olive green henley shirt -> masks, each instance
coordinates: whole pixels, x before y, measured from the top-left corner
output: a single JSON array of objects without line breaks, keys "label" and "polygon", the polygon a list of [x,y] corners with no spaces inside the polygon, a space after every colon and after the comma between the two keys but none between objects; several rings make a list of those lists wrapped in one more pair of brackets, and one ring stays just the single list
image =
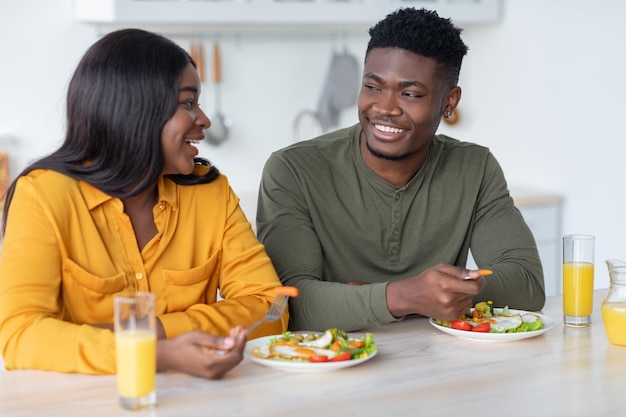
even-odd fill
[{"label": "olive green henley shirt", "polygon": [[[528,310],[541,310],[545,301],[543,273],[534,238],[509,194],[506,181],[500,166],[488,148],[440,135],[434,137],[423,166],[406,186],[396,187],[376,175],[362,160],[359,145],[360,124],[307,141],[300,142],[273,153],[266,163],[261,181],[257,214],[258,235],[284,284],[299,287],[299,297],[290,300],[291,313],[290,330],[322,330],[332,327],[353,331],[398,320],[387,311],[386,286],[388,282],[419,274],[427,268],[442,262],[465,267],[469,248],[479,268],[491,268],[495,273],[486,279],[487,284],[474,301],[493,300],[495,305]],[[344,285],[350,281],[365,281],[372,285]]]}]

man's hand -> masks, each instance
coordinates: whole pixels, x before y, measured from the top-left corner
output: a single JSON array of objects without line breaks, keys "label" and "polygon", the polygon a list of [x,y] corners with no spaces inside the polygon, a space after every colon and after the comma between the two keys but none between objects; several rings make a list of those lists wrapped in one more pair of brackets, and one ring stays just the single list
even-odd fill
[{"label": "man's hand", "polygon": [[[392,282],[387,285],[387,303],[390,313],[396,317],[402,317],[412,313],[443,320],[451,320],[459,317],[473,306],[473,297],[480,293],[485,284],[485,280],[480,275],[478,271],[470,271],[464,268],[443,264],[439,264],[426,270],[419,275]],[[464,280],[469,276],[476,279]]]}]

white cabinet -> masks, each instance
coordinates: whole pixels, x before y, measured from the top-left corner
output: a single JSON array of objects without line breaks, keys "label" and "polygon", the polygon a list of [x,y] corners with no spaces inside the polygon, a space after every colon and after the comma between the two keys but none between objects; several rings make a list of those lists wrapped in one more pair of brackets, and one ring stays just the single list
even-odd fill
[{"label": "white cabinet", "polygon": [[535,238],[540,257],[543,265],[546,296],[562,294],[561,267],[561,212],[562,208],[560,200],[537,205],[531,205],[518,207],[531,230]]},{"label": "white cabinet", "polygon": [[[517,207],[534,235],[544,272],[546,296],[562,294],[561,263],[562,215],[562,197],[558,195],[524,189],[512,189],[511,194]],[[476,264],[471,255],[466,266],[471,269],[476,268]]]},{"label": "white cabinet", "polygon": [[387,14],[401,7],[422,7],[436,11],[442,16],[451,18],[457,25],[492,22],[498,20],[500,13],[500,0],[74,0],[73,9],[75,21],[104,25],[157,27],[163,32],[173,31],[204,32],[232,30],[259,30],[271,25],[282,28],[289,26],[309,30],[317,26],[321,29],[335,28],[343,31],[358,28],[360,32],[380,20]]}]

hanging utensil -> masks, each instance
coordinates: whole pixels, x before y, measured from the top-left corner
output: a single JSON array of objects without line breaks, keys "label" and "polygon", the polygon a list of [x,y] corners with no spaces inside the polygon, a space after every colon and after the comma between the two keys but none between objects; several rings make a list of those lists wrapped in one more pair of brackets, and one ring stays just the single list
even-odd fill
[{"label": "hanging utensil", "polygon": [[205,68],[203,46],[202,42],[198,42],[196,43],[192,43],[191,48],[191,54],[192,58],[196,64],[196,68],[201,82],[203,84],[205,80]]},{"label": "hanging utensil", "polygon": [[208,142],[215,145],[219,145],[228,138],[231,121],[221,112],[221,86],[222,76],[220,51],[218,43],[216,42],[213,49],[213,76],[215,92],[215,112],[211,119],[211,126],[206,132]]},{"label": "hanging utensil", "polygon": [[[206,78],[205,75],[205,67],[204,50],[202,42],[192,42],[190,46],[190,55],[193,61],[195,62],[200,81],[203,86]],[[202,130],[206,138],[208,136],[208,127]],[[204,105],[200,107],[204,109]],[[207,93],[205,93],[204,96],[205,98]]]},{"label": "hanging utensil", "polygon": [[360,84],[358,80],[360,79],[360,65],[358,59],[347,50],[346,48],[341,52],[333,50],[325,82],[319,98],[317,112],[316,112],[322,131],[326,132],[339,125],[341,112],[345,109],[350,107],[356,105]]},{"label": "hanging utensil", "polygon": [[307,139],[311,139],[322,134],[323,133],[319,118],[316,112],[304,109],[300,111],[295,117],[292,129],[292,140],[296,142]]}]

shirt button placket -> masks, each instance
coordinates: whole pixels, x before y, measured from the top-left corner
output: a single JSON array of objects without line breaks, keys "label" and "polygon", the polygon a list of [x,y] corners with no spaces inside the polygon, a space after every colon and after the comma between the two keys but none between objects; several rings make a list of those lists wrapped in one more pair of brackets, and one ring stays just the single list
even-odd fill
[{"label": "shirt button placket", "polygon": [[145,281],[145,276],[144,272],[136,272],[134,276],[135,278],[135,287],[137,291],[149,291],[146,280]]},{"label": "shirt button placket", "polygon": [[399,245],[400,242],[401,226],[400,227],[402,214],[400,203],[401,198],[401,194],[398,190],[398,192],[394,193],[392,200],[392,224],[391,231],[390,248],[390,252],[391,258],[397,258],[400,250]]}]

